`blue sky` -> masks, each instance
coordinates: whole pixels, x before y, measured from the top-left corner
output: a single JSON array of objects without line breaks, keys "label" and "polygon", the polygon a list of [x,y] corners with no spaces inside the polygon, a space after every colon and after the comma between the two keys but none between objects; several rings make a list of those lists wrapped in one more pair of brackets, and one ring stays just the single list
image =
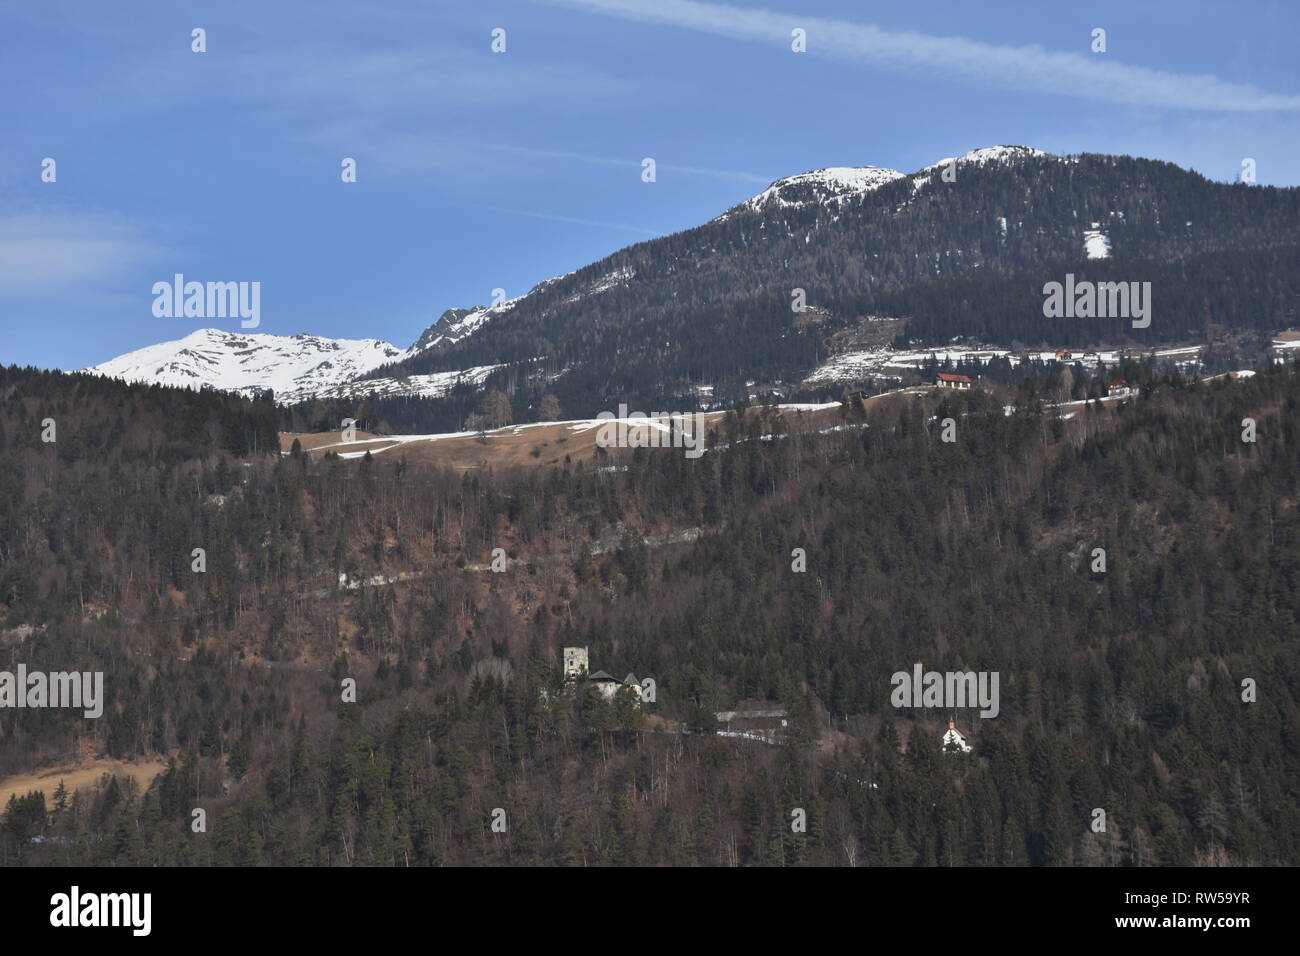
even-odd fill
[{"label": "blue sky", "polygon": [[[194,280],[261,282],[261,332],[383,338],[404,348],[446,308],[487,303],[498,286],[512,296],[639,240],[697,225],[783,176],[825,166],[878,165],[910,171],[979,146],[1022,143],[1055,152],[1113,152],[1164,158],[1223,181],[1238,176],[1243,157],[1254,157],[1260,184],[1300,185],[1300,6],[1292,2],[1178,3],[878,3],[790,0],[722,4],[673,0],[574,0],[350,3],[134,1],[130,3],[2,1],[0,21],[0,362],[75,369],[210,325],[239,331],[239,319],[155,318],[151,286],[179,272]],[[340,181],[342,157],[357,159],[358,183]],[[806,29],[808,53],[790,51],[790,30]],[[657,160],[657,182],[641,182],[641,158]],[[207,30],[207,52],[190,51],[194,27]],[[506,29],[506,53],[491,52],[491,30]],[[57,161],[57,182],[40,181],[43,158]],[[1089,50],[1095,27],[1106,29],[1106,53]]]}]

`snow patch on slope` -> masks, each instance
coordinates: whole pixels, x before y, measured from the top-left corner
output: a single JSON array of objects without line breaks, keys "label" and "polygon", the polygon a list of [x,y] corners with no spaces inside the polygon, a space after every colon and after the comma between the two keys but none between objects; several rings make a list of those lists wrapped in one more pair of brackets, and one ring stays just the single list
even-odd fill
[{"label": "snow patch on slope", "polygon": [[928,362],[949,363],[976,363],[986,365],[995,360],[1005,359],[1012,367],[1027,361],[1077,363],[1087,367],[1111,367],[1127,360],[1139,360],[1148,357],[1189,366],[1197,365],[1204,345],[1195,345],[1162,349],[1125,351],[1118,349],[1033,349],[1015,352],[1006,349],[959,346],[897,350],[887,346],[874,349],[844,352],[832,357],[813,370],[803,381],[806,386],[859,382],[871,377],[895,377],[907,372],[918,373]]},{"label": "snow patch on slope", "polygon": [[1085,254],[1088,259],[1104,259],[1110,257],[1111,247],[1110,240],[1101,230],[1099,222],[1093,222],[1091,229],[1084,231],[1084,246]]}]

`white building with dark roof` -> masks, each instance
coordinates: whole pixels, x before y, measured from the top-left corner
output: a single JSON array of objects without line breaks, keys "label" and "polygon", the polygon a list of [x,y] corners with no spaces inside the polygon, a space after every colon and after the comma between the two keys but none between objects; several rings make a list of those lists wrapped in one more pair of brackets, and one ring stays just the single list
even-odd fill
[{"label": "white building with dark roof", "polygon": [[634,674],[629,673],[626,679],[621,680],[603,671],[598,671],[589,675],[588,680],[600,693],[605,700],[613,700],[620,691],[626,687],[631,689],[635,702],[639,706],[642,696],[642,690]]},{"label": "white building with dark roof", "polygon": [[942,749],[946,752],[953,752],[970,753],[973,749],[967,742],[963,735],[955,728],[955,722],[950,721],[948,725],[948,729],[943,738]]}]

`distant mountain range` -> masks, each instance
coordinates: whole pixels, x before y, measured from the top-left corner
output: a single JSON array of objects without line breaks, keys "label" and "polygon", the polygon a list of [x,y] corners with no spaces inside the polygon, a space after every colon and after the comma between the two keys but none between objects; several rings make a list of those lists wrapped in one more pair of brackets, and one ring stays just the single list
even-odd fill
[{"label": "distant mountain range", "polygon": [[[1267,333],[1293,324],[1300,295],[1300,190],[1215,182],[1166,162],[1105,155],[1054,156],[1025,146],[984,148],[907,173],[872,166],[829,168],[785,178],[699,227],[634,245],[494,306],[447,310],[406,350],[381,341],[247,335],[207,329],[97,365],[90,371],[136,380],[203,385],[246,392],[273,389],[280,403],[371,395],[441,398],[458,384],[497,384],[528,405],[550,390],[573,413],[593,412],[624,400],[662,408],[680,407],[703,388],[725,398],[754,381],[799,383],[856,349],[939,347],[958,341],[997,346],[1142,346],[1206,340],[1216,327]],[[1152,282],[1153,320],[1146,330],[1111,318],[1044,319],[1042,286],[1069,273],[1081,279]]]},{"label": "distant mountain range", "polygon": [[279,401],[294,402],[338,386],[380,366],[408,357],[410,353],[378,339],[349,340],[324,338],[305,334],[290,336],[239,333],[210,328],[198,330],[180,339],[142,348],[93,367],[89,371],[129,381],[198,387],[206,386],[253,396],[272,388]]}]

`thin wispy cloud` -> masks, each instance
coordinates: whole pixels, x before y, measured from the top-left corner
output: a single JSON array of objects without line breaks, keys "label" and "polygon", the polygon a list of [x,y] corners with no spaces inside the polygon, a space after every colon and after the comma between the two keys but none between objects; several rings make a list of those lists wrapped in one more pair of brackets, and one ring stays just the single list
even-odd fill
[{"label": "thin wispy cloud", "polygon": [[1052,51],[1038,45],[1008,46],[961,38],[885,29],[873,25],[688,0],[540,0],[549,3],[627,19],[679,27],[730,38],[789,45],[794,27],[806,30],[808,54],[829,56],[898,71],[978,81],[984,85],[1124,104],[1172,109],[1244,112],[1300,109],[1300,94],[1267,92],[1249,84],[1235,83],[1210,74],[1188,74],[1126,64],[1104,54]]},{"label": "thin wispy cloud", "polygon": [[42,295],[63,298],[80,294],[79,286],[120,280],[123,274],[157,260],[167,253],[167,249],[145,235],[141,227],[111,217],[68,210],[47,210],[39,212],[19,212],[0,218],[0,296]]},{"label": "thin wispy cloud", "polygon": [[286,110],[311,105],[327,105],[333,110],[369,110],[393,119],[444,115],[453,109],[461,112],[511,104],[564,103],[571,108],[598,109],[600,99],[612,100],[627,94],[627,83],[584,65],[555,60],[539,62],[518,57],[487,58],[462,48],[428,45],[394,49],[352,50],[344,43],[318,43],[291,50],[269,47],[239,58],[230,75],[240,95],[259,100]]},{"label": "thin wispy cloud", "polygon": [[661,236],[662,233],[636,226],[626,224],[580,218],[548,213],[494,206],[476,206],[479,208],[504,214],[528,217],[551,221],[567,223],[632,232],[653,237]]},{"label": "thin wispy cloud", "polygon": [[[329,144],[345,151],[350,143],[365,143],[367,162],[373,161],[379,168],[395,174],[417,171],[452,173],[468,178],[488,178],[493,181],[534,178],[546,175],[557,165],[581,164],[624,169],[639,179],[642,166],[642,156],[612,156],[573,151],[555,150],[392,129],[374,124],[368,116],[357,120],[317,127],[306,138],[311,142]],[[656,157],[656,174],[694,176],[766,186],[779,177],[743,171],[659,162]]]},{"label": "thin wispy cloud", "polygon": [[[518,154],[599,165],[625,167],[641,167],[642,158],[613,157],[576,152],[550,150],[527,147],[500,145],[483,147]],[[775,177],[756,174],[751,172],[662,163],[656,160],[656,170],[709,177],[768,185]]]}]

